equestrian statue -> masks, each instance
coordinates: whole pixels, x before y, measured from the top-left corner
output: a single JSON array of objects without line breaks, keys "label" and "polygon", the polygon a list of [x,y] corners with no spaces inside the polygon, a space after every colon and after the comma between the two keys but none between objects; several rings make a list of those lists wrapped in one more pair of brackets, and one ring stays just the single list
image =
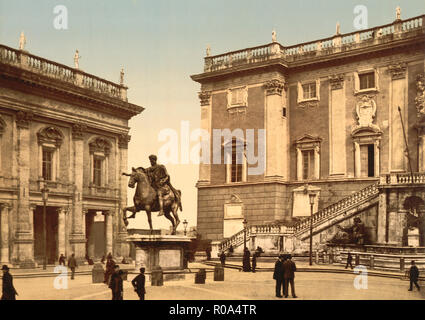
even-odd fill
[{"label": "equestrian statue", "polygon": [[[176,189],[171,185],[170,178],[164,165],[158,164],[156,155],[150,155],[149,159],[152,166],[146,169],[142,167],[132,168],[131,174],[123,173],[122,174],[130,177],[128,185],[131,188],[137,187],[133,198],[134,206],[123,208],[123,219],[126,226],[128,225],[128,219],[135,218],[136,213],[143,210],[146,212],[151,232],[153,231],[152,225],[151,212],[159,212],[158,216],[164,216],[171,221],[173,228],[172,235],[176,234],[176,229],[180,222],[177,211],[182,211],[181,196],[181,191]],[[127,217],[126,211],[132,212],[131,216]]]}]

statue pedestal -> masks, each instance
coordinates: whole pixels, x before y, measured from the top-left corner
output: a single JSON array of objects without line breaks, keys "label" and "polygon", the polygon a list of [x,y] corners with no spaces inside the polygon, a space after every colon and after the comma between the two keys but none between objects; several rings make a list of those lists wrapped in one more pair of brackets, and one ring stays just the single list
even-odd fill
[{"label": "statue pedestal", "polygon": [[135,265],[135,269],[138,273],[140,267],[145,267],[147,272],[150,272],[155,266],[160,266],[165,273],[168,271],[171,272],[182,271],[187,269],[187,261],[189,245],[193,239],[189,237],[178,235],[165,235],[155,234],[151,235],[133,234],[127,237],[127,241],[133,243],[135,247],[135,254],[136,260]]}]

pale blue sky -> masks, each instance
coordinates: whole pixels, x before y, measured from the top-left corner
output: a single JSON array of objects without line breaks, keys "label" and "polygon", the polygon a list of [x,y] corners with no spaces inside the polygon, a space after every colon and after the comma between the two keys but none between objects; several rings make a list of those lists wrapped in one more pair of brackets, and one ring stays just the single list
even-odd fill
[{"label": "pale blue sky", "polygon": [[[331,36],[335,33],[336,22],[340,21],[342,33],[354,31],[353,22],[355,16],[352,11],[356,5],[365,5],[368,10],[368,21],[369,27],[390,23],[395,19],[395,8],[400,4],[402,19],[425,14],[425,0],[396,1],[308,0],[303,1],[215,0],[168,0],[146,1],[137,0],[103,1],[64,0],[58,1],[0,0],[0,43],[17,48],[20,32],[24,31],[27,38],[26,49],[32,53],[73,67],[74,49],[79,50],[81,56],[80,67],[85,71],[106,79],[118,82],[121,65],[125,68],[125,82],[129,87],[128,97],[130,102],[146,107],[142,114],[130,121],[132,139],[129,149],[129,166],[148,166],[148,155],[157,152],[162,143],[157,138],[159,131],[165,128],[180,130],[180,121],[188,119],[192,128],[199,128],[200,110],[198,97],[199,85],[188,78],[192,74],[202,72],[205,49],[209,43],[213,55],[271,42],[271,30],[276,29],[277,40],[285,46]],[[196,183],[198,176],[197,165],[167,165],[175,186],[182,190],[184,212],[180,214],[182,220],[186,218],[191,226],[196,224]],[[57,30],[53,28],[53,8],[57,5],[65,5],[68,9],[68,30]],[[140,213],[137,222],[129,226],[145,226],[145,213]],[[169,224],[162,218],[154,218],[154,227],[164,227]]]}]

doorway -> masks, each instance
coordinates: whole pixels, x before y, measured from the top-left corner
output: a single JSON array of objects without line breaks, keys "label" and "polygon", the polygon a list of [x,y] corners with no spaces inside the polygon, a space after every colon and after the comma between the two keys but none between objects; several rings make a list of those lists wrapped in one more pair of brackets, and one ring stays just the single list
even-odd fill
[{"label": "doorway", "polygon": [[106,250],[106,230],[105,215],[100,211],[93,210],[89,210],[86,216],[86,253],[88,257],[94,260],[98,260],[107,255]]},{"label": "doorway", "polygon": [[[47,264],[56,264],[58,260],[58,215],[56,207],[46,207],[46,248]],[[38,264],[42,264],[44,259],[43,215],[43,206],[37,206],[34,215],[34,258]]]},{"label": "doorway", "polygon": [[360,146],[360,151],[361,165],[360,163],[361,171],[361,176],[364,177],[374,177],[375,175],[375,161],[374,144],[366,144]]}]

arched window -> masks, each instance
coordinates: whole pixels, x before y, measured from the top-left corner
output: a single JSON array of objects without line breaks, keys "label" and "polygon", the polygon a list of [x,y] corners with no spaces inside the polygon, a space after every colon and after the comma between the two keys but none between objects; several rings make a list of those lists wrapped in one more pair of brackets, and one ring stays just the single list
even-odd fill
[{"label": "arched window", "polygon": [[109,156],[111,148],[111,143],[107,140],[101,137],[97,137],[92,140],[89,144],[90,156],[90,184],[99,187],[104,187],[108,185],[108,174]]},{"label": "arched window", "polygon": [[61,131],[53,126],[49,126],[42,129],[37,133],[38,143],[39,146],[38,150],[39,156],[39,178],[48,181],[56,181],[59,175],[60,161],[60,148],[63,141],[64,137]]}]

